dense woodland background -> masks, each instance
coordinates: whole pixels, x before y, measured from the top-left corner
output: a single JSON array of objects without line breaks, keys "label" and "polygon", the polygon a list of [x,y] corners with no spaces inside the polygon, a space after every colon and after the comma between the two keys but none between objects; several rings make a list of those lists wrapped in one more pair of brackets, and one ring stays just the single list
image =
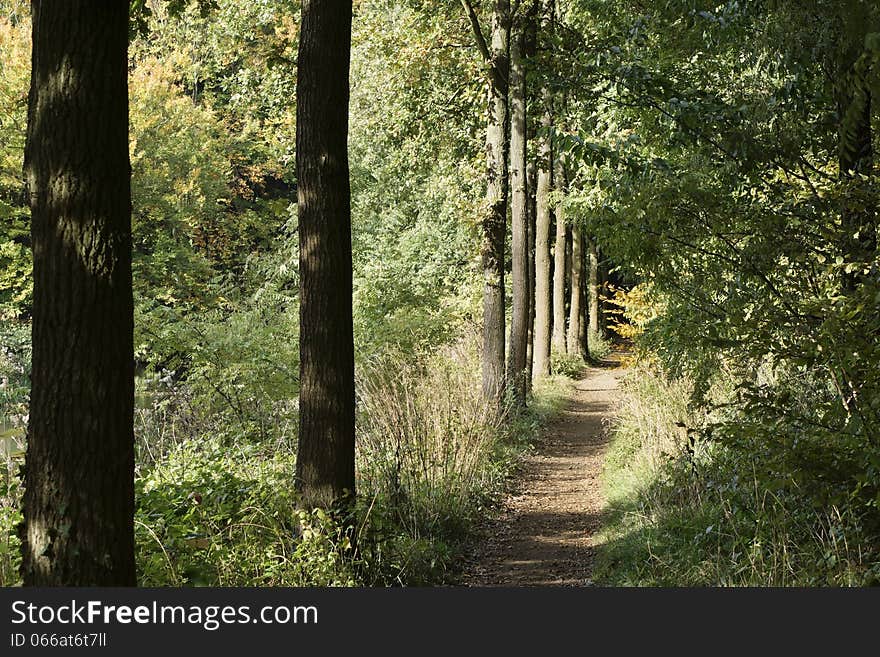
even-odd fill
[{"label": "dense woodland background", "polygon": [[[880,88],[880,8],[869,0],[647,0],[464,0],[356,0],[352,11],[349,141],[358,494],[347,516],[300,504],[295,487],[300,385],[299,222],[297,212],[296,93],[301,4],[288,0],[134,1],[130,8],[128,58],[136,388],[134,536],[138,585],[380,585],[453,583],[469,536],[501,495],[520,455],[564,398],[567,378],[607,352],[610,339],[632,342],[633,353],[606,467],[607,512],[596,575],[599,583],[643,585],[865,585],[880,582],[880,265],[877,254],[878,171],[874,156]],[[0,0],[0,434],[5,465],[0,491],[0,584],[20,583],[21,465],[29,416],[33,295],[30,210],[23,172],[31,66],[31,3]]]}]

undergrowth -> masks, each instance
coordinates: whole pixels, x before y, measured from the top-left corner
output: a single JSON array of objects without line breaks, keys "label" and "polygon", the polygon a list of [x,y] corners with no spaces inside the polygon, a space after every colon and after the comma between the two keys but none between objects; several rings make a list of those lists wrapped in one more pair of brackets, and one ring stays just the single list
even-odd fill
[{"label": "undergrowth", "polygon": [[138,511],[136,522],[141,585],[171,585],[433,585],[451,578],[465,542],[481,517],[495,504],[520,456],[533,439],[544,417],[559,407],[565,383],[558,377],[539,384],[531,410],[521,415],[497,416],[481,399],[477,350],[473,342],[462,341],[417,361],[391,355],[363,367],[358,381],[358,504],[347,524],[321,511],[299,511],[291,484],[296,454],[286,443],[237,441],[233,446],[219,439],[183,439],[138,478]]},{"label": "undergrowth", "polygon": [[[839,461],[838,446],[809,440],[807,435],[787,443],[786,465],[774,463],[775,451],[785,438],[782,427],[777,427],[776,444],[744,422],[747,418],[723,403],[732,398],[732,390],[717,382],[707,395],[716,403],[693,404],[693,386],[686,378],[668,379],[657,365],[644,362],[629,371],[622,385],[622,400],[612,427],[612,441],[606,461],[605,487],[609,505],[601,536],[596,578],[602,585],[663,586],[846,586],[876,584],[880,579],[880,542],[876,520],[857,499],[835,494],[849,483],[835,477],[829,464]],[[719,430],[726,425],[740,427],[735,442]]]},{"label": "undergrowth", "polygon": [[[567,378],[554,376],[536,385],[529,410],[520,414],[495,412],[482,400],[476,335],[418,358],[389,355],[358,368],[357,503],[347,516],[301,508],[292,484],[295,467],[295,416],[283,398],[267,406],[248,401],[246,386],[237,390],[243,404],[224,408],[216,396],[207,402],[199,388],[165,373],[139,379],[136,414],[135,531],[139,585],[146,586],[359,586],[427,585],[453,581],[464,546],[481,518],[490,513],[546,417],[557,411],[565,397]],[[0,493],[0,585],[18,585],[19,545],[16,536],[21,494],[16,461],[9,459]],[[238,412],[246,403],[252,409],[246,415]]]}]

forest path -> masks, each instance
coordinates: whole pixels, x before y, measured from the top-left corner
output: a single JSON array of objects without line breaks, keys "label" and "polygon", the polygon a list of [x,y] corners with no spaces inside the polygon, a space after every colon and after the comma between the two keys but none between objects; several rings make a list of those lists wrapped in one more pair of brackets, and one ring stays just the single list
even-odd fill
[{"label": "forest path", "polygon": [[526,458],[513,491],[507,498],[501,516],[489,520],[482,529],[481,538],[465,564],[461,584],[469,586],[590,586],[594,554],[593,536],[599,527],[604,506],[600,478],[609,438],[604,420],[610,416],[618,397],[618,382],[624,371],[620,365],[621,353],[611,353],[601,366],[588,368],[580,379],[574,382],[571,395],[562,413],[545,427],[534,452]]}]

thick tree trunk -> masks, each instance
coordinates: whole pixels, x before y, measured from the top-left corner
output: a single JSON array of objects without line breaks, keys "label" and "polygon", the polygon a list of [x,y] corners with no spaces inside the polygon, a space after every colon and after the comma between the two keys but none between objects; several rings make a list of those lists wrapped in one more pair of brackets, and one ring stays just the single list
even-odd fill
[{"label": "thick tree trunk", "polygon": [[581,355],[580,343],[582,310],[581,312],[583,259],[582,244],[582,229],[577,225],[573,225],[571,229],[572,239],[570,280],[571,284],[568,333],[567,338],[567,350],[570,355]]},{"label": "thick tree trunk", "polygon": [[33,351],[24,501],[22,578],[26,586],[135,586],[134,552],[133,315],[131,267],[131,210],[127,88],[128,0],[115,0],[99,6],[83,0],[33,1],[33,53],[25,164],[25,172],[30,198],[34,260]]},{"label": "thick tree trunk", "polygon": [[523,27],[520,23],[510,42],[510,183],[511,187],[512,259],[511,267],[512,289],[512,314],[507,379],[512,391],[513,403],[520,408],[526,406],[527,348],[530,311],[528,265],[528,203],[526,142],[526,84],[523,54]]},{"label": "thick tree trunk", "polygon": [[508,183],[507,161],[509,44],[509,0],[496,0],[492,17],[491,57],[488,90],[489,112],[486,140],[487,174],[487,213],[482,223],[482,265],[484,281],[483,317],[482,391],[484,396],[500,405],[504,395],[505,383],[505,292],[504,269]]},{"label": "thick tree trunk", "polygon": [[351,499],[355,493],[355,404],[352,302],[352,262],[349,167],[347,150],[350,46],[352,11],[352,0],[306,0],[303,4],[298,58],[296,155],[300,249],[300,386],[299,444],[296,468],[296,485],[306,505],[328,507]]},{"label": "thick tree trunk", "polygon": [[589,329],[594,335],[598,335],[600,330],[599,315],[600,315],[599,298],[599,265],[598,253],[595,240],[591,238],[588,240],[589,252],[589,266],[588,302],[589,308]]},{"label": "thick tree trunk", "polygon": [[[551,348],[553,352],[561,354],[566,353],[566,276],[567,267],[566,254],[566,241],[567,229],[562,199],[560,199],[555,208],[555,217],[556,221],[554,255],[553,294],[553,327]],[[554,174],[554,190],[561,195],[564,191],[564,171],[557,153]]]}]

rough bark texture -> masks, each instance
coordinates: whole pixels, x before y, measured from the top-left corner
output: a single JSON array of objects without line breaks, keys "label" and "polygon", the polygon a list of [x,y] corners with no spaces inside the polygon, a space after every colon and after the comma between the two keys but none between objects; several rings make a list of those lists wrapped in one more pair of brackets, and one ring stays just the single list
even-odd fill
[{"label": "rough bark texture", "polygon": [[355,402],[352,303],[352,266],[349,167],[347,151],[350,43],[352,12],[352,0],[307,0],[303,3],[298,60],[296,159],[297,168],[301,290],[299,444],[296,471],[296,484],[306,504],[326,507],[355,495]]},{"label": "rough bark texture", "polygon": [[507,378],[512,394],[513,403],[518,407],[524,407],[526,399],[527,359],[527,349],[530,311],[528,264],[528,203],[526,142],[526,81],[524,73],[523,46],[523,25],[518,25],[510,44],[510,169],[512,241],[511,247],[512,313]]},{"label": "rough bark texture", "polygon": [[[554,208],[556,221],[554,255],[553,284],[553,326],[551,347],[553,352],[562,354],[566,352],[566,306],[565,287],[567,266],[566,255],[566,223],[563,204],[561,199]],[[554,173],[554,190],[559,194],[564,193],[564,173],[560,161],[557,156]]]},{"label": "rough bark texture", "polygon": [[493,73],[489,77],[488,90],[489,112],[486,140],[487,176],[487,213],[482,222],[482,266],[484,279],[483,318],[482,390],[485,397],[500,404],[504,394],[505,360],[505,294],[504,269],[508,181],[507,153],[508,107],[507,103],[509,66],[508,47],[510,24],[509,0],[495,0],[493,12],[490,67]]},{"label": "rough bark texture", "polygon": [[573,225],[571,230],[572,242],[570,269],[570,277],[571,285],[567,342],[567,350],[570,355],[580,355],[581,314],[583,253],[582,252],[582,230],[578,225]]},{"label": "rough bark texture", "polygon": [[25,163],[25,172],[30,199],[34,261],[33,352],[24,502],[22,579],[27,586],[135,586],[133,514],[134,510],[133,403],[133,312],[131,266],[131,215],[127,80],[128,0],[96,4],[82,0],[34,1],[32,70]]},{"label": "rough bark texture", "polygon": [[599,280],[598,253],[595,241],[591,239],[588,240],[589,250],[589,275],[588,294],[589,316],[589,330],[594,334],[598,334],[600,329],[599,316],[600,312],[599,303]]}]

